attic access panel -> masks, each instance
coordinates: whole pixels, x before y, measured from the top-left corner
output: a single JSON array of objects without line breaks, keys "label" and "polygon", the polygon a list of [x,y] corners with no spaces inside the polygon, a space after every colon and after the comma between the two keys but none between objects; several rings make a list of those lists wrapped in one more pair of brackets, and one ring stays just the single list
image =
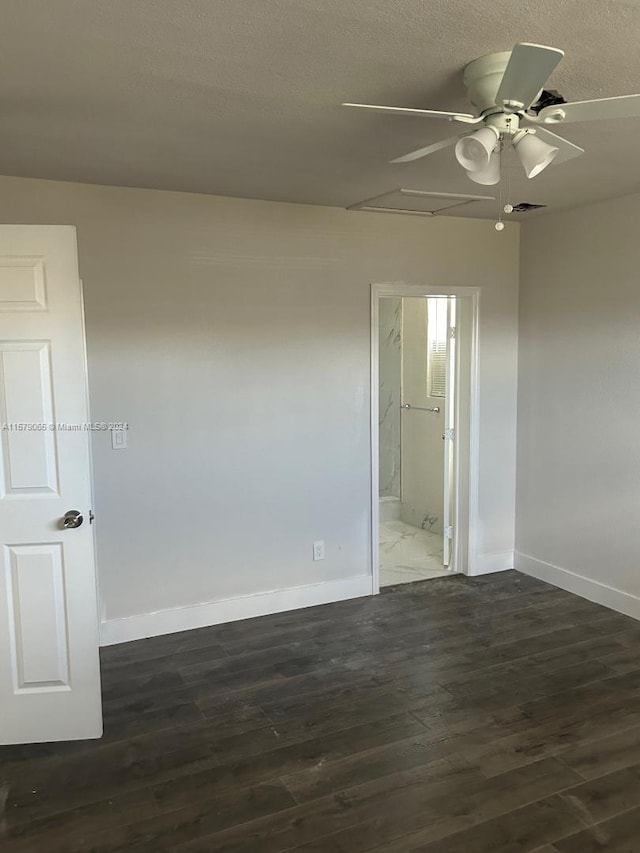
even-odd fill
[{"label": "attic access panel", "polygon": [[347,210],[358,210],[374,212],[384,212],[430,216],[436,215],[441,212],[478,201],[495,201],[495,196],[437,192],[399,188],[349,206]]}]

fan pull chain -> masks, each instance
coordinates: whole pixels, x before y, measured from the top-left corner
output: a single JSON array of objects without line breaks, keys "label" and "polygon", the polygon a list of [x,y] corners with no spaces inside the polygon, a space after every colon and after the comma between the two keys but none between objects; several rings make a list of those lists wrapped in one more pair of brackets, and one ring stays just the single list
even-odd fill
[{"label": "fan pull chain", "polygon": [[[503,183],[501,179],[498,184],[498,219],[495,225],[495,230],[499,232],[503,230],[505,226],[502,220],[503,202]],[[504,150],[504,142],[501,134],[499,143]]]},{"label": "fan pull chain", "polygon": [[[506,151],[512,149],[511,136],[509,136],[508,141],[501,137],[501,141],[503,148],[503,162],[506,172],[506,181],[507,185],[506,194],[507,201],[503,204],[502,182],[501,180],[498,189],[498,201],[499,211],[498,220],[495,224],[495,228],[498,232],[504,230],[505,224],[503,221],[502,214],[511,214],[514,209],[513,205],[510,200],[511,198],[511,179],[510,156]],[[510,124],[510,120],[506,123]]]},{"label": "fan pull chain", "polygon": [[[504,206],[504,213],[509,214],[513,213],[514,208],[511,202],[511,153],[507,154],[507,202]],[[512,136],[509,139],[509,152],[513,151],[513,145]]]}]

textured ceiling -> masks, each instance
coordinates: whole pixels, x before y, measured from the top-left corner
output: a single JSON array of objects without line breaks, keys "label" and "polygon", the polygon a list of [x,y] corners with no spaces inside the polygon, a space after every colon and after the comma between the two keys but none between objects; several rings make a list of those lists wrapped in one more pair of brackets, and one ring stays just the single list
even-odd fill
[{"label": "textured ceiling", "polygon": [[[345,100],[440,109],[468,109],[460,70],[473,58],[526,40],[564,48],[566,56],[548,83],[570,100],[640,92],[640,0],[402,0],[2,0],[2,49],[0,53],[0,174],[157,188],[286,201],[345,206],[402,186],[431,191],[484,192],[460,171],[451,148],[410,165],[388,165],[388,159],[453,134],[448,122],[347,111],[338,105]],[[514,162],[511,169],[511,200],[544,203],[555,209],[640,191],[640,118],[625,121],[572,124],[559,131],[587,150],[580,159],[548,168],[540,177],[527,182]],[[456,214],[495,216],[496,204],[456,209]]]}]

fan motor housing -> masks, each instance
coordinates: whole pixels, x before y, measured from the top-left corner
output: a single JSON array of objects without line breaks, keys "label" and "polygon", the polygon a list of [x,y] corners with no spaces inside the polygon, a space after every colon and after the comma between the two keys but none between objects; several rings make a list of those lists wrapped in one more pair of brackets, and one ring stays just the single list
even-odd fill
[{"label": "fan motor housing", "polygon": [[487,54],[471,62],[464,68],[463,79],[468,92],[469,99],[481,114],[496,107],[496,96],[512,52],[510,51]]}]

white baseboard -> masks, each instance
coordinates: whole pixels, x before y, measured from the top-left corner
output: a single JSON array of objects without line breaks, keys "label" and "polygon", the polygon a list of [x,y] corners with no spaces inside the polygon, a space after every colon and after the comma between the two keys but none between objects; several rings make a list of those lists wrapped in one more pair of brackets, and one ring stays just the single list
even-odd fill
[{"label": "white baseboard", "polygon": [[514,551],[507,551],[493,554],[479,555],[474,565],[470,567],[468,575],[472,577],[492,573],[510,570],[514,568]]},{"label": "white baseboard", "polygon": [[636,619],[640,619],[640,598],[632,594],[614,588],[607,585],[554,565],[521,553],[515,552],[515,568],[521,572],[548,583]]},{"label": "white baseboard", "polygon": [[401,502],[399,497],[390,496],[380,497],[379,504],[379,518],[380,522],[384,522],[400,520],[401,516]]},{"label": "white baseboard", "polygon": [[372,595],[372,579],[369,574],[346,579],[255,594],[104,621],[101,623],[100,636],[101,645],[105,646],[145,638],[297,609],[348,599]]}]

